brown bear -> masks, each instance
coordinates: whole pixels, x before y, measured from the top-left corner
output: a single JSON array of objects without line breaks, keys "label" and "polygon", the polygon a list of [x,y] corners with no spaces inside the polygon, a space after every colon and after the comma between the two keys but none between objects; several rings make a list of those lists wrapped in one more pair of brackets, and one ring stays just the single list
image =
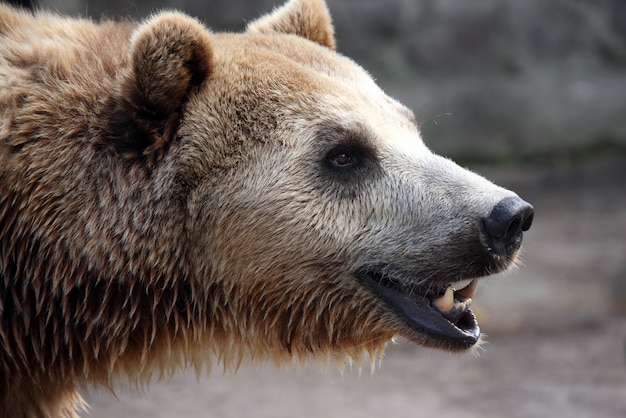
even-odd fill
[{"label": "brown bear", "polygon": [[292,0],[278,10],[251,23],[244,34],[212,34],[196,20],[180,13],[162,12],[141,23],[69,19],[42,12],[30,14],[0,5],[0,417],[72,417],[81,400],[76,389],[84,385],[111,385],[118,377],[140,382],[187,367],[203,368],[214,361],[233,368],[243,360],[271,359],[275,362],[376,357],[395,335],[429,347],[460,351],[475,346],[481,334],[470,304],[479,278],[505,269],[514,264],[524,232],[532,222],[533,208],[515,195],[433,153],[423,144],[413,113],[383,93],[363,69],[337,52],[329,12],[322,0]]}]

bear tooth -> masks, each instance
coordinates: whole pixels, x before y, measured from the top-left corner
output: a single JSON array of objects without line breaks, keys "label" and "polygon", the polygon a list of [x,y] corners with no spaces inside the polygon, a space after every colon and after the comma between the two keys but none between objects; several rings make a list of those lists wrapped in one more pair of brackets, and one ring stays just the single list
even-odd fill
[{"label": "bear tooth", "polygon": [[455,300],[454,305],[453,307],[455,311],[466,311],[469,307],[471,304],[472,300],[473,299],[469,298],[462,301]]},{"label": "bear tooth", "polygon": [[474,279],[465,287],[457,291],[456,293],[461,296],[467,299],[470,299],[474,297],[476,293],[476,291],[478,284],[478,280]]},{"label": "bear tooth", "polygon": [[448,286],[444,294],[441,296],[433,300],[433,302],[441,311],[446,312],[450,311],[454,305],[454,291],[452,287]]}]

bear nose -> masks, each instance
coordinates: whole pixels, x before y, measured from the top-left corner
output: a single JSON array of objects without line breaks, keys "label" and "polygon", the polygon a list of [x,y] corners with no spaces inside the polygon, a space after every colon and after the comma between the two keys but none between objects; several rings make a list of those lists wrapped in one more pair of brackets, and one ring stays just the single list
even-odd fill
[{"label": "bear nose", "polygon": [[489,216],[482,219],[485,237],[491,251],[499,255],[510,255],[521,247],[523,231],[528,231],[532,223],[534,214],[534,209],[530,204],[518,197],[514,196],[505,198],[495,205]]}]

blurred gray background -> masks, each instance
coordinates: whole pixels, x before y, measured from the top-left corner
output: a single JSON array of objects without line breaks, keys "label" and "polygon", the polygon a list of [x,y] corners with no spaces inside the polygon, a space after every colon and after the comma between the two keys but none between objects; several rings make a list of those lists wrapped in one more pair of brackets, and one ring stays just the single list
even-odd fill
[{"label": "blurred gray background", "polygon": [[[271,367],[254,368],[245,364],[235,377],[216,366],[209,378],[184,374],[170,382],[156,382],[146,394],[120,388],[117,399],[103,392],[87,391],[93,417],[125,416],[146,417],[188,416],[245,417],[380,417],[384,416],[491,417],[626,417],[626,0],[328,0],[337,33],[339,51],[363,65],[389,94],[412,108],[421,124],[425,141],[434,151],[448,156],[515,191],[536,206],[535,224],[525,237],[524,266],[517,271],[483,282],[473,305],[489,341],[480,356],[453,356],[400,343],[391,347],[381,367],[371,376],[348,370],[343,377],[332,369],[324,375],[315,368],[278,373]],[[38,6],[80,16],[141,18],[160,8],[176,8],[198,17],[214,30],[241,31],[247,22],[281,4],[280,0],[132,1],[41,0]]]}]

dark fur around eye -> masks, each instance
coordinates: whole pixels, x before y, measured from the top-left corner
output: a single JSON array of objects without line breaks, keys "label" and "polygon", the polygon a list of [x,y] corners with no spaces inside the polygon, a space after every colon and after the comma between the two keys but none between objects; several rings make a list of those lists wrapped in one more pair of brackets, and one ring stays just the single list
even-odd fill
[{"label": "dark fur around eye", "polygon": [[323,156],[321,167],[324,176],[328,181],[327,186],[333,188],[338,185],[343,189],[359,189],[361,185],[366,184],[380,172],[380,166],[376,155],[371,146],[365,141],[354,137],[348,138],[339,136],[336,140],[340,143],[333,145]]}]

